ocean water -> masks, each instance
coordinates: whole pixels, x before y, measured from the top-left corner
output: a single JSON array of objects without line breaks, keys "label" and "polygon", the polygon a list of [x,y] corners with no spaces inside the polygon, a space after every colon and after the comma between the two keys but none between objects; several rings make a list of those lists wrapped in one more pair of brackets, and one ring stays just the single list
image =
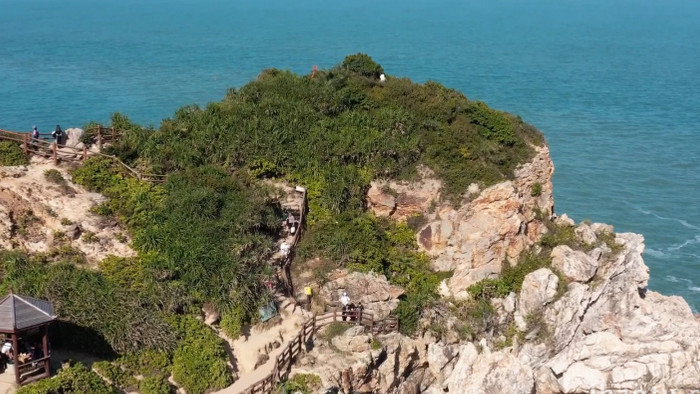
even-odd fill
[{"label": "ocean water", "polygon": [[646,240],[645,260],[651,269],[651,289],[684,297],[696,311],[700,309],[700,29],[700,2],[688,0],[503,0],[493,1],[419,0],[287,1],[275,0],[0,0],[0,129],[28,130],[35,124],[46,133],[59,122],[64,128],[83,124],[90,120],[107,122],[112,112],[119,111],[139,122],[156,125],[182,105],[220,100],[228,88],[240,86],[255,77],[262,68],[277,67],[307,74],[313,66],[328,67],[340,62],[345,55],[361,51],[371,54],[392,75],[407,76],[417,81],[435,80],[500,109],[516,113],[545,132],[556,168],[554,179],[556,212],[567,213],[578,221],[586,219],[614,224],[616,231],[644,233]]}]

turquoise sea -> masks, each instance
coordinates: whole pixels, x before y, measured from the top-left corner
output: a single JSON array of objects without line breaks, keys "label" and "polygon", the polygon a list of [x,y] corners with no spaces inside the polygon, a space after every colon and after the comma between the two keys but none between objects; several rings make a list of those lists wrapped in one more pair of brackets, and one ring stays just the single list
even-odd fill
[{"label": "turquoise sea", "polygon": [[79,126],[90,120],[107,122],[111,112],[119,111],[142,123],[156,125],[181,105],[219,100],[229,87],[237,87],[254,78],[262,68],[277,67],[307,74],[313,65],[329,67],[356,51],[368,52],[392,75],[407,76],[417,81],[436,80],[500,109],[519,114],[546,134],[556,167],[555,182],[556,212],[567,213],[578,221],[588,219],[614,224],[616,230],[643,233],[647,240],[645,260],[651,269],[651,289],[684,296],[697,312],[700,308],[700,45],[700,2],[689,0],[461,0],[323,0],[289,1],[271,0],[0,0],[0,129],[28,130],[35,124],[46,133],[58,123],[65,127]]}]

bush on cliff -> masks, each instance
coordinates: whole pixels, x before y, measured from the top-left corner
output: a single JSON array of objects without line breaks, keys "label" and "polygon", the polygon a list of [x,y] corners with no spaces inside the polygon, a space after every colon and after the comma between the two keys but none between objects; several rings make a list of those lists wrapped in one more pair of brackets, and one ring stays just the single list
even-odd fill
[{"label": "bush on cliff", "polygon": [[27,159],[23,152],[18,143],[16,143],[9,141],[0,141],[0,166],[13,166],[24,165],[28,164]]},{"label": "bush on cliff", "polygon": [[21,388],[17,390],[17,394],[56,394],[79,393],[104,394],[115,394],[118,392],[100,377],[82,364],[79,363],[69,367],[61,369],[56,376],[38,382]]}]

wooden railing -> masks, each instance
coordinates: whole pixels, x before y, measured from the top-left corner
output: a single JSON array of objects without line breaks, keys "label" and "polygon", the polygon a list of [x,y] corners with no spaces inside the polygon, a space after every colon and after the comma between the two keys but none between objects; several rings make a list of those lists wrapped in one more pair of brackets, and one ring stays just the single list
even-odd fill
[{"label": "wooden railing", "polygon": [[[23,133],[4,130],[0,129],[0,139],[19,143],[25,155],[34,154],[45,156],[48,155],[53,158],[55,164],[62,160],[71,161],[82,161],[89,157],[100,157],[107,158],[113,161],[123,169],[125,173],[138,179],[153,183],[161,183],[165,181],[166,177],[165,175],[142,173],[134,169],[127,165],[118,158],[114,156],[104,154],[100,152],[93,152],[84,147],[80,149],[47,141],[48,137],[41,137],[47,134],[40,134],[40,139],[32,139],[29,133]],[[98,144],[100,151],[103,143],[115,141],[118,137],[122,136],[125,132],[111,128],[100,126],[86,130],[86,132],[97,132]]]},{"label": "wooden railing", "polygon": [[272,372],[264,378],[253,384],[243,391],[243,394],[268,394],[272,392],[277,384],[287,379],[293,362],[302,351],[304,344],[312,342],[318,329],[324,326],[337,321],[343,321],[352,324],[361,325],[367,328],[373,334],[379,334],[399,331],[399,324],[398,320],[394,315],[380,320],[375,320],[372,313],[362,311],[344,312],[333,311],[320,316],[315,315],[304,323],[297,336],[294,337],[277,356],[275,362]]}]

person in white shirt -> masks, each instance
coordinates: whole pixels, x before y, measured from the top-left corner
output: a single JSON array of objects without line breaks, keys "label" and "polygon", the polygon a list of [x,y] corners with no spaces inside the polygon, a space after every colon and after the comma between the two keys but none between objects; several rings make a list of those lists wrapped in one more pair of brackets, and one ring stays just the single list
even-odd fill
[{"label": "person in white shirt", "polygon": [[340,301],[343,306],[345,307],[350,303],[350,299],[346,292],[345,293],[344,291],[343,296],[340,297]]}]

